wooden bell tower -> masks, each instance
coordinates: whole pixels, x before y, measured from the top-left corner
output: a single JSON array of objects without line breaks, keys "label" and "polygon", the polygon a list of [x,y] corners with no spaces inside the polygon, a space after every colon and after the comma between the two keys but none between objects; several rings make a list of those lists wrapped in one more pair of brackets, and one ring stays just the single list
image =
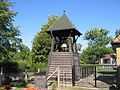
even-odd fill
[{"label": "wooden bell tower", "polygon": [[[80,63],[79,56],[77,48],[76,42],[79,36],[82,35],[75,27],[72,23],[68,18],[64,12],[63,16],[58,19],[53,25],[49,27],[46,31],[50,36],[51,34],[52,40],[52,42],[51,51],[49,55],[48,64],[47,77],[51,75],[59,65],[60,69],[60,84],[65,84],[63,85],[67,84],[65,85],[75,86],[76,81],[80,79],[80,67],[79,69]],[[47,81],[47,84],[50,84],[57,76],[56,74],[52,76],[50,80]]]}]

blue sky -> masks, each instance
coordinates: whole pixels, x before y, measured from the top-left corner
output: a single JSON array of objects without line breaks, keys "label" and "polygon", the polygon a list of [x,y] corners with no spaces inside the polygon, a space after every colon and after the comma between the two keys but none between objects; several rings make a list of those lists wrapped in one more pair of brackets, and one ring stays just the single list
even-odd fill
[{"label": "blue sky", "polygon": [[30,49],[32,46],[32,41],[37,32],[40,32],[42,25],[46,23],[48,18],[48,16],[55,14],[55,15],[62,16],[63,14],[63,10],[67,11],[66,12],[66,14],[76,27],[83,35],[79,38],[78,42],[83,44],[83,45],[85,48],[87,44],[85,40],[83,40],[84,33],[88,30],[95,28],[104,28],[110,31],[109,36],[115,37],[115,31],[120,28],[120,0],[9,0],[7,1],[14,2],[15,2],[15,5],[13,5],[12,10],[13,10],[19,13],[18,14],[14,19],[16,21],[14,22],[16,26],[19,26],[19,30],[21,31],[21,36],[23,40],[23,43],[29,47]]}]

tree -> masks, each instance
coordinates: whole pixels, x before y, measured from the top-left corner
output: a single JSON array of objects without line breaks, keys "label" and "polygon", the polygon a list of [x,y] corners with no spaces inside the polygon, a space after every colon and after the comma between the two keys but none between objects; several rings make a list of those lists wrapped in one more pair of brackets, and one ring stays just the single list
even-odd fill
[{"label": "tree", "polygon": [[120,34],[120,29],[117,29],[115,33],[115,36],[119,36]]},{"label": "tree", "polygon": [[99,63],[99,61],[103,56],[105,54],[111,54],[113,52],[111,47],[101,46],[103,47],[95,46],[92,46],[88,47],[84,50],[83,51],[81,54],[81,60],[86,63],[92,64]]},{"label": "tree", "polygon": [[0,60],[4,61],[5,60],[10,60],[13,52],[17,52],[16,51],[19,47],[22,40],[19,38],[20,34],[20,32],[17,27],[14,26],[13,22],[14,22],[13,18],[15,17],[17,13],[11,10],[10,11],[10,7],[14,4],[6,1],[8,0],[0,0]]},{"label": "tree", "polygon": [[49,16],[48,22],[44,25],[42,26],[41,31],[37,33],[37,34],[34,38],[32,44],[32,58],[33,62],[36,62],[34,63],[39,62],[47,62],[48,56],[51,46],[51,38],[45,31],[56,21],[58,17],[54,15],[50,17]]},{"label": "tree", "polygon": [[20,50],[15,53],[13,59],[15,61],[31,61],[31,56],[30,49],[26,46],[23,44],[21,44]]},{"label": "tree", "polygon": [[96,45],[100,46],[104,46],[108,44],[109,44],[109,42],[113,39],[110,37],[106,35],[110,32],[108,30],[104,29],[100,28],[102,29],[94,28],[94,29],[90,29],[92,30],[86,32],[84,38],[84,39],[89,41],[88,44],[89,46]]},{"label": "tree", "polygon": [[90,41],[88,43],[88,47],[84,50],[83,51],[81,55],[81,60],[82,60],[87,63],[98,63],[101,58],[102,58],[104,54],[109,54],[113,52],[111,47],[110,47],[105,46],[109,44],[109,42],[113,39],[110,37],[106,35],[110,32],[108,30],[104,29],[100,28],[102,29],[95,28],[94,29],[90,29],[92,30],[86,32],[84,38],[84,39]]}]

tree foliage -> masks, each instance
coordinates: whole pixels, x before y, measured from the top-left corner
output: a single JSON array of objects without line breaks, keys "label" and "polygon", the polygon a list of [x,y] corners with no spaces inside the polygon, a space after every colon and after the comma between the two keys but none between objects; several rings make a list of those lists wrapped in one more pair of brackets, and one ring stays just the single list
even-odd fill
[{"label": "tree foliage", "polygon": [[100,58],[102,58],[104,54],[111,54],[109,53],[113,52],[111,47],[101,46],[103,47],[95,46],[90,46],[92,47],[88,47],[84,50],[83,51],[81,54],[81,60],[85,62],[86,63],[94,64],[95,63],[99,63]]},{"label": "tree foliage", "polygon": [[84,50],[83,51],[81,55],[81,60],[82,60],[87,63],[98,63],[101,58],[102,58],[104,54],[108,54],[112,53],[112,48],[110,47],[105,46],[109,44],[109,42],[113,39],[111,37],[107,36],[109,32],[108,30],[104,29],[100,28],[102,29],[95,28],[94,29],[90,29],[92,30],[86,32],[84,38],[84,39],[90,41],[88,43],[88,47]]},{"label": "tree foliage", "polygon": [[21,39],[19,38],[20,34],[20,32],[17,27],[15,27],[13,23],[14,21],[14,19],[13,19],[16,15],[17,13],[11,10],[10,11],[10,7],[14,4],[9,2],[8,2],[5,0],[0,0],[0,60],[4,61],[5,60],[10,60],[12,55],[11,53],[16,51],[18,48],[21,42]]},{"label": "tree foliage", "polygon": [[120,29],[117,29],[115,32],[115,36],[119,36],[120,34]]},{"label": "tree foliage", "polygon": [[108,44],[112,39],[111,37],[107,36],[109,32],[108,30],[104,29],[100,28],[102,29],[95,28],[94,29],[90,29],[92,30],[86,32],[84,38],[84,39],[89,41],[88,45],[91,46],[96,45],[100,46],[104,46]]},{"label": "tree foliage", "polygon": [[15,53],[13,57],[13,60],[16,61],[31,61],[31,56],[30,49],[26,46],[23,44],[21,44],[20,50]]},{"label": "tree foliage", "polygon": [[37,33],[37,34],[34,38],[32,44],[32,58],[33,62],[47,62],[48,56],[51,46],[51,39],[50,35],[48,35],[45,31],[56,21],[58,17],[53,15],[54,16],[49,17],[48,22],[44,25],[42,26],[41,31]]}]

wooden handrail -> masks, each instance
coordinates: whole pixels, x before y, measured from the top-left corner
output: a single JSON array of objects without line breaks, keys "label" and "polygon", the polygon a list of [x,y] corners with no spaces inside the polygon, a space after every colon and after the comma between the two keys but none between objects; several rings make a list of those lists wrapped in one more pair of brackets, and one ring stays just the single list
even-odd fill
[{"label": "wooden handrail", "polygon": [[47,77],[47,81],[48,80],[58,71],[59,67],[57,68],[56,69],[51,75]]},{"label": "wooden handrail", "polygon": [[57,69],[56,67],[56,69],[51,75],[47,77],[47,81],[48,80],[57,72],[58,72],[57,78],[58,77],[57,79],[58,85],[59,88],[60,80],[60,70],[59,65]]}]

